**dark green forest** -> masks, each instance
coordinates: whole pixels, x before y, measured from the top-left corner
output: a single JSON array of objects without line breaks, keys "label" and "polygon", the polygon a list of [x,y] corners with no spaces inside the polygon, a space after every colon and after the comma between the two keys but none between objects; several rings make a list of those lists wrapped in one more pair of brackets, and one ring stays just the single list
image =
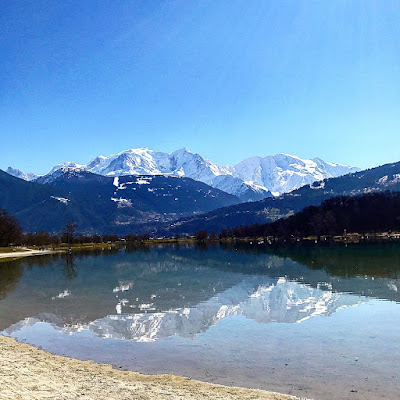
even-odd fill
[{"label": "dark green forest", "polygon": [[325,235],[330,236],[353,232],[362,234],[366,233],[396,231],[400,231],[400,192],[385,192],[383,193],[375,193],[352,197],[348,196],[340,196],[326,200],[319,206],[309,206],[292,216],[268,224],[245,226],[222,230],[220,238],[235,237],[263,237],[270,236],[282,238],[296,237],[301,238],[309,236],[320,236]]}]

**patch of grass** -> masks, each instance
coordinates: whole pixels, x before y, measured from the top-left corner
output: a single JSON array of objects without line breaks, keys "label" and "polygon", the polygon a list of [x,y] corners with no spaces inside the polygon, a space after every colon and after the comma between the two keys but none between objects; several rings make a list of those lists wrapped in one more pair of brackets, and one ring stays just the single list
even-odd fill
[{"label": "patch of grass", "polygon": [[0,247],[0,253],[7,253],[20,252],[26,251],[28,250],[24,248],[14,247]]},{"label": "patch of grass", "polygon": [[[121,245],[125,245],[125,243],[115,242],[117,243],[76,243],[71,245],[71,249],[74,250],[84,250],[103,249],[107,249],[111,247],[120,247]],[[48,246],[49,249],[59,251],[66,251],[70,248],[67,244],[63,243],[61,244]]]}]

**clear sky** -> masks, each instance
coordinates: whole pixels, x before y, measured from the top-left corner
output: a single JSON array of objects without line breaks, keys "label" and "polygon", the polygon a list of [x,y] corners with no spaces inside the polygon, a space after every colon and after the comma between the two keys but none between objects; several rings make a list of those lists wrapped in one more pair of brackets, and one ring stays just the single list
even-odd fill
[{"label": "clear sky", "polygon": [[99,1],[51,0],[13,0],[0,3],[0,168],[5,169],[10,165],[26,171],[45,173],[56,163],[67,161],[85,163],[98,154],[109,155],[129,148],[144,147],[166,151],[186,147],[219,164],[233,164],[249,156],[283,152],[309,158],[317,156],[326,160],[367,167],[400,160],[400,0],[179,0],[103,0]]}]

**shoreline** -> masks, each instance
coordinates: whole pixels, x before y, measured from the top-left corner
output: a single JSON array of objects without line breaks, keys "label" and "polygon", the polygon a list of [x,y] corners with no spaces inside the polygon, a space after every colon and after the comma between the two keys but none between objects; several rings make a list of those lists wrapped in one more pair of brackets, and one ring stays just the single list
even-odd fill
[{"label": "shoreline", "polygon": [[0,253],[0,260],[4,259],[7,260],[11,260],[19,258],[27,257],[32,256],[45,255],[54,254],[62,252],[63,251],[57,250],[41,250],[25,249],[21,251],[13,251],[2,253]]},{"label": "shoreline", "polygon": [[[266,239],[262,237],[251,238],[249,237],[242,238],[238,237],[218,239],[207,239],[203,241],[199,241],[194,238],[181,238],[177,239],[171,238],[163,238],[151,239],[138,242],[122,242],[122,241],[107,243],[78,243],[72,245],[71,251],[86,251],[112,249],[120,249],[126,246],[153,246],[164,245],[197,244],[201,245],[210,244],[225,244],[246,243],[252,245],[260,245],[284,247],[290,246],[303,245],[338,246],[343,245],[370,244],[394,242],[400,242],[400,232],[390,234],[386,233],[378,233],[361,235],[357,233],[351,233],[344,236],[332,236],[334,237],[322,236],[319,238],[313,236],[296,240],[292,238],[287,240],[282,238]],[[13,260],[31,256],[49,255],[53,254],[68,253],[69,249],[65,244],[53,246],[47,246],[40,250],[36,248],[20,247],[0,248],[0,262]]]},{"label": "shoreline", "polygon": [[[55,254],[68,253],[68,247],[64,246],[59,246],[55,247],[46,247],[42,250],[25,247],[20,248],[21,251],[0,251],[0,261],[7,261],[26,257],[33,256],[48,255]],[[76,244],[71,247],[72,252],[77,251],[85,250],[89,251],[101,249],[118,248],[122,247],[119,242],[117,246],[115,243],[110,244],[100,243],[90,243],[88,244]],[[13,249],[20,249],[18,248],[10,248]]]},{"label": "shoreline", "polygon": [[0,259],[13,259],[27,257],[31,256],[46,255],[59,253],[61,251],[51,250],[37,250],[25,249],[27,250],[19,251],[12,252],[14,251],[12,251],[4,253],[0,253]]},{"label": "shoreline", "polygon": [[84,398],[88,400],[112,399],[117,400],[133,399],[142,400],[170,399],[211,400],[300,400],[296,397],[262,390],[223,386],[194,380],[174,375],[146,375],[131,371],[120,371],[107,364],[98,364],[91,361],[83,361],[63,356],[57,356],[25,343],[19,343],[13,338],[0,335],[0,399],[32,399],[41,400],[53,398],[66,399]]}]

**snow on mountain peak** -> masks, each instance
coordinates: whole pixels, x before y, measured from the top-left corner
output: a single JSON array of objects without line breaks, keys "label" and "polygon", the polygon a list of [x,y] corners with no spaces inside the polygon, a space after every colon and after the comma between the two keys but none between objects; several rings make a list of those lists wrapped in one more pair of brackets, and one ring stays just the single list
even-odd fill
[{"label": "snow on mountain peak", "polygon": [[55,172],[62,169],[70,168],[81,169],[85,169],[86,166],[84,165],[76,164],[78,163],[68,161],[64,163],[58,164],[52,168],[52,169],[47,175],[53,174]]},{"label": "snow on mountain peak", "polygon": [[46,184],[51,182],[61,176],[69,176],[67,177],[83,175],[82,174],[82,173],[86,173],[86,169],[81,166],[74,166],[74,164],[77,165],[77,164],[69,162],[68,165],[62,166],[59,168],[54,170],[55,166],[50,173],[43,176],[38,177],[35,181],[42,184]]},{"label": "snow on mountain peak", "polygon": [[49,175],[64,167],[80,168],[93,173],[108,176],[139,175],[157,175],[164,174],[188,177],[237,196],[244,201],[258,200],[270,196],[276,196],[296,189],[304,185],[309,185],[316,181],[358,171],[358,168],[332,163],[328,163],[318,158],[309,160],[283,153],[263,157],[257,156],[248,158],[233,166],[220,166],[185,148],[182,148],[170,153],[152,150],[146,147],[132,148],[110,156],[97,156],[86,165],[82,165],[71,162],[59,164],[50,171]]},{"label": "snow on mountain peak", "polygon": [[249,181],[255,184],[265,188],[275,195],[277,195],[295,190],[302,186],[327,178],[339,176],[347,173],[359,171],[358,168],[337,164],[327,163],[320,159],[315,159],[309,160],[283,153],[262,157],[252,157],[244,160],[235,166],[236,175],[245,181]]},{"label": "snow on mountain peak", "polygon": [[13,168],[10,166],[9,166],[6,171],[9,174],[13,176],[27,181],[31,181],[39,177],[38,176],[38,175],[28,172],[24,172],[18,169]]},{"label": "snow on mountain peak", "polygon": [[178,157],[180,157],[187,153],[192,154],[193,154],[192,152],[185,147],[180,149],[179,149],[171,153],[171,155]]}]

